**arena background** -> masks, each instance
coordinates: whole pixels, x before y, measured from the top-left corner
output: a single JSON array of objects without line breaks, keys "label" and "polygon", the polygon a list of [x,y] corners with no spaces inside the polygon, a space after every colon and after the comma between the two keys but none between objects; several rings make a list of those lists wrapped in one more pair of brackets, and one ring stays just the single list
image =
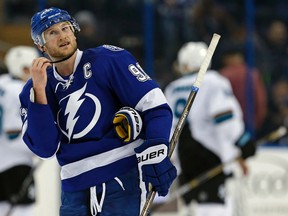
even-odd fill
[{"label": "arena background", "polygon": [[[32,15],[40,9],[53,6],[68,10],[79,22],[82,29],[79,38],[79,46],[83,49],[89,46],[97,46],[103,44],[111,44],[120,46],[132,52],[149,75],[159,82],[162,88],[177,76],[174,72],[174,61],[179,47],[185,42],[191,40],[196,41],[200,40],[209,43],[213,33],[221,34],[221,41],[212,60],[212,68],[220,69],[221,49],[231,45],[240,44],[243,49],[248,67],[246,103],[246,111],[249,118],[247,124],[255,136],[264,136],[272,122],[265,121],[260,129],[261,133],[254,128],[253,120],[255,112],[251,78],[252,68],[258,68],[264,81],[268,100],[268,114],[281,119],[280,125],[287,126],[288,112],[281,112],[271,105],[274,99],[273,90],[274,86],[280,79],[288,83],[288,38],[287,33],[288,11],[288,2],[283,0],[171,0],[173,6],[166,7],[167,1],[145,0],[84,0],[24,0],[1,0],[0,5],[0,65],[1,73],[5,73],[6,69],[3,63],[3,58],[8,49],[16,45],[33,45],[30,35],[30,20]],[[233,211],[235,216],[288,216],[288,166],[287,135],[272,142],[268,142],[258,148],[256,156],[248,160],[251,171],[250,175],[244,179],[239,176],[237,167],[235,167],[236,176],[227,185],[232,196],[235,207]],[[37,207],[35,215],[49,216],[58,214],[60,185],[59,184],[58,163],[53,159],[49,161],[44,161],[35,172],[38,196]],[[173,205],[164,205],[152,214],[155,215],[184,215],[185,210],[179,200]],[[288,94],[288,87],[284,96],[286,109]],[[280,24],[277,28],[271,29],[274,23]]]}]

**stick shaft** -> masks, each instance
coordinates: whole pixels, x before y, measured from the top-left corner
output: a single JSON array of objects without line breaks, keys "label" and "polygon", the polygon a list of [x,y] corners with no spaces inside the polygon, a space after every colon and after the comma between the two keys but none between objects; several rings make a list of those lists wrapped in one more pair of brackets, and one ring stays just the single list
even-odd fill
[{"label": "stick shaft", "polygon": [[[177,124],[170,142],[169,151],[168,156],[171,157],[175,148],[176,144],[181,133],[186,119],[189,113],[200,86],[203,80],[205,74],[210,64],[211,60],[220,38],[220,35],[214,33],[210,43],[205,57],[203,63],[202,63],[197,76],[190,93],[186,104]],[[142,216],[146,216],[150,207],[151,206],[156,194],[156,192],[154,188],[152,188],[149,193],[140,215]]]}]

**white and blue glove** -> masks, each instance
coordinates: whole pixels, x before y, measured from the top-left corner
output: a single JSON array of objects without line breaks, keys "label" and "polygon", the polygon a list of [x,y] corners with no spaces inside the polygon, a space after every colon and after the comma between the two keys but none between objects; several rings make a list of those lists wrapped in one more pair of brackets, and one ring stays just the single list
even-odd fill
[{"label": "white and blue glove", "polygon": [[164,139],[150,139],[152,140],[147,140],[140,146],[135,149],[136,154],[139,166],[141,167],[143,181],[147,183],[151,183],[153,187],[157,192],[159,196],[166,196],[172,183],[177,175],[177,171],[175,167],[171,162],[168,156],[168,141]]}]

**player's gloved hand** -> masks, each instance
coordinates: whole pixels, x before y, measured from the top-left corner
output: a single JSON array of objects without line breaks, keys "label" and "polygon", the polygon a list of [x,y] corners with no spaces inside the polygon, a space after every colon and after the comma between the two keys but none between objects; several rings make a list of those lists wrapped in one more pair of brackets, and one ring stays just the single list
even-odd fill
[{"label": "player's gloved hand", "polygon": [[256,151],[256,143],[252,138],[251,134],[250,133],[246,131],[241,136],[236,142],[236,146],[240,148],[241,152],[241,156],[243,159],[247,159],[247,158],[255,155]]},{"label": "player's gloved hand", "polygon": [[171,162],[168,156],[168,142],[164,139],[155,139],[151,140],[147,140],[140,146],[135,149],[136,154],[138,162],[142,170],[142,174],[143,180],[147,183],[151,183],[158,193],[159,196],[166,196],[172,183],[177,175],[177,171],[175,167]]},{"label": "player's gloved hand", "polygon": [[117,134],[124,142],[130,142],[136,139],[140,133],[142,128],[142,119],[138,112],[134,109],[130,107],[124,107],[119,110],[119,111],[115,113],[113,121],[114,127]]}]

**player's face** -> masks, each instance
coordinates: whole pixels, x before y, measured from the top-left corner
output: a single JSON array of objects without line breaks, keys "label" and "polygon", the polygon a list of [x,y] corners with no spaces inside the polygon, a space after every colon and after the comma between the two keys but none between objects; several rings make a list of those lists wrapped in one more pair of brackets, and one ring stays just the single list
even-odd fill
[{"label": "player's face", "polygon": [[76,38],[72,29],[74,29],[73,28],[69,22],[62,22],[52,26],[45,31],[43,36],[45,40],[44,51],[54,60],[61,59],[66,57],[74,53],[77,48]]}]

